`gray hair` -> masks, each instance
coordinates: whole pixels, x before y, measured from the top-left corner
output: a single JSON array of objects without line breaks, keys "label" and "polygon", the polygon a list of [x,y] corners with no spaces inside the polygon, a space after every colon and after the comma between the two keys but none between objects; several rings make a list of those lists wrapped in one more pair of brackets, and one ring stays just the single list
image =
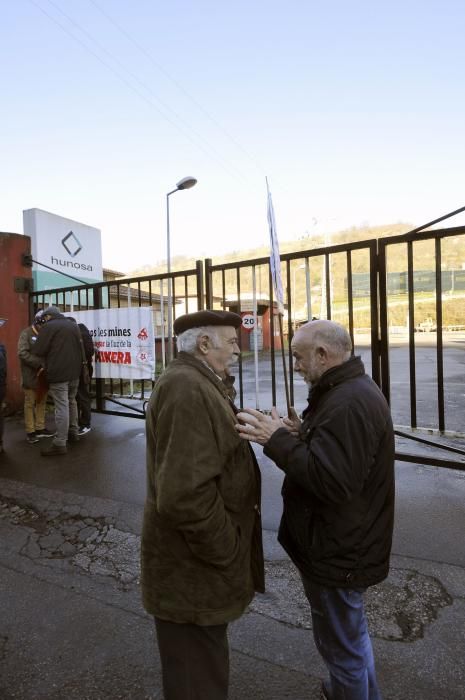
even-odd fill
[{"label": "gray hair", "polygon": [[176,343],[178,352],[182,351],[191,354],[196,354],[198,338],[202,336],[208,336],[212,342],[215,349],[221,345],[215,326],[203,326],[189,329],[180,334],[177,338]]},{"label": "gray hair", "polygon": [[338,323],[328,320],[317,320],[309,322],[300,328],[298,333],[302,332],[307,336],[307,331],[311,330],[311,342],[313,346],[325,346],[332,355],[339,357],[345,360],[349,359],[352,352],[352,341],[347,329]]}]

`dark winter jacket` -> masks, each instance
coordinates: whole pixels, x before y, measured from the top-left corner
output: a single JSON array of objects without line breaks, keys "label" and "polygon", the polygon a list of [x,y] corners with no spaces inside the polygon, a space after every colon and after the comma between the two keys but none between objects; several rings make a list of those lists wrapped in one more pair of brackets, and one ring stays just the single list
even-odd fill
[{"label": "dark winter jacket", "polygon": [[80,332],[77,324],[71,322],[65,317],[61,315],[48,321],[41,327],[34,349],[35,354],[44,358],[49,383],[66,382],[79,379],[82,362]]},{"label": "dark winter jacket", "polygon": [[253,598],[254,590],[264,591],[264,579],[260,513],[260,473],[250,445],[239,438],[235,428],[236,419],[227,388],[211,370],[193,356],[181,352],[159,379],[151,396],[147,410],[147,492],[141,545],[142,555],[142,587],[144,606],[149,613],[171,622],[216,625],[226,623],[240,616]]},{"label": "dark winter jacket", "polygon": [[37,389],[38,381],[38,370],[44,364],[44,360],[34,353],[35,347],[38,337],[38,332],[35,326],[33,325],[24,329],[20,334],[18,342],[18,356],[20,360],[22,386],[27,389]]},{"label": "dark winter jacket", "polygon": [[78,323],[78,327],[80,331],[83,344],[84,353],[86,360],[88,364],[92,364],[92,359],[94,355],[94,345],[91,334],[86,326],[82,323]]},{"label": "dark winter jacket", "polygon": [[373,380],[365,374],[364,367],[359,356],[327,371],[310,391],[308,407],[304,413],[300,439],[295,438],[285,428],[276,431],[263,450],[286,474],[283,486],[284,509],[279,532],[279,540],[301,572],[314,582],[331,587],[366,587],[382,581],[388,574],[394,515],[394,437],[391,416],[386,400]]}]

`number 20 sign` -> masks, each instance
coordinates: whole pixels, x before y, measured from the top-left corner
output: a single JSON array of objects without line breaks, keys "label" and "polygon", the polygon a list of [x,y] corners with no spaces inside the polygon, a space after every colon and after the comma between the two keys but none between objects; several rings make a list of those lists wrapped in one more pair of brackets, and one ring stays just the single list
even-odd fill
[{"label": "number 20 sign", "polygon": [[252,331],[254,329],[255,325],[255,318],[253,314],[249,313],[245,314],[243,314],[242,319],[242,323],[244,330],[248,331]]}]

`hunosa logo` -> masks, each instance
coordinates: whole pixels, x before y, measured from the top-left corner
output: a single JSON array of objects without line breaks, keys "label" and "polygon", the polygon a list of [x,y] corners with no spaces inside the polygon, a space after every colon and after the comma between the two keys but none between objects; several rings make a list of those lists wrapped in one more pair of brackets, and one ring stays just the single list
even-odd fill
[{"label": "hunosa logo", "polygon": [[71,230],[61,241],[63,246],[70,256],[74,257],[82,250],[82,246],[80,242]]},{"label": "hunosa logo", "polygon": [[[68,254],[74,259],[82,249],[82,245],[74,233],[71,231],[60,241]],[[69,260],[64,260],[51,256],[51,262],[53,266],[70,267],[79,270],[83,270],[92,271],[93,269],[92,265],[76,262]]]}]

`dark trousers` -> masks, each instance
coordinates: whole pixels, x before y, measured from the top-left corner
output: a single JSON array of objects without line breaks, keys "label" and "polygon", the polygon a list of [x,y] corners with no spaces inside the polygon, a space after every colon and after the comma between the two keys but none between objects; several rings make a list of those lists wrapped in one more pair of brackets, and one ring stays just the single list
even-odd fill
[{"label": "dark trousers", "polygon": [[227,624],[212,626],[203,626],[168,622],[154,617],[162,669],[164,700],[227,700],[229,679],[229,651],[227,635]]},{"label": "dark trousers", "polygon": [[[78,409],[78,419],[79,427],[91,427],[91,408],[90,385],[84,382],[81,375],[79,382],[78,390],[76,398]],[[92,365],[90,365],[89,375],[92,377]]]}]

